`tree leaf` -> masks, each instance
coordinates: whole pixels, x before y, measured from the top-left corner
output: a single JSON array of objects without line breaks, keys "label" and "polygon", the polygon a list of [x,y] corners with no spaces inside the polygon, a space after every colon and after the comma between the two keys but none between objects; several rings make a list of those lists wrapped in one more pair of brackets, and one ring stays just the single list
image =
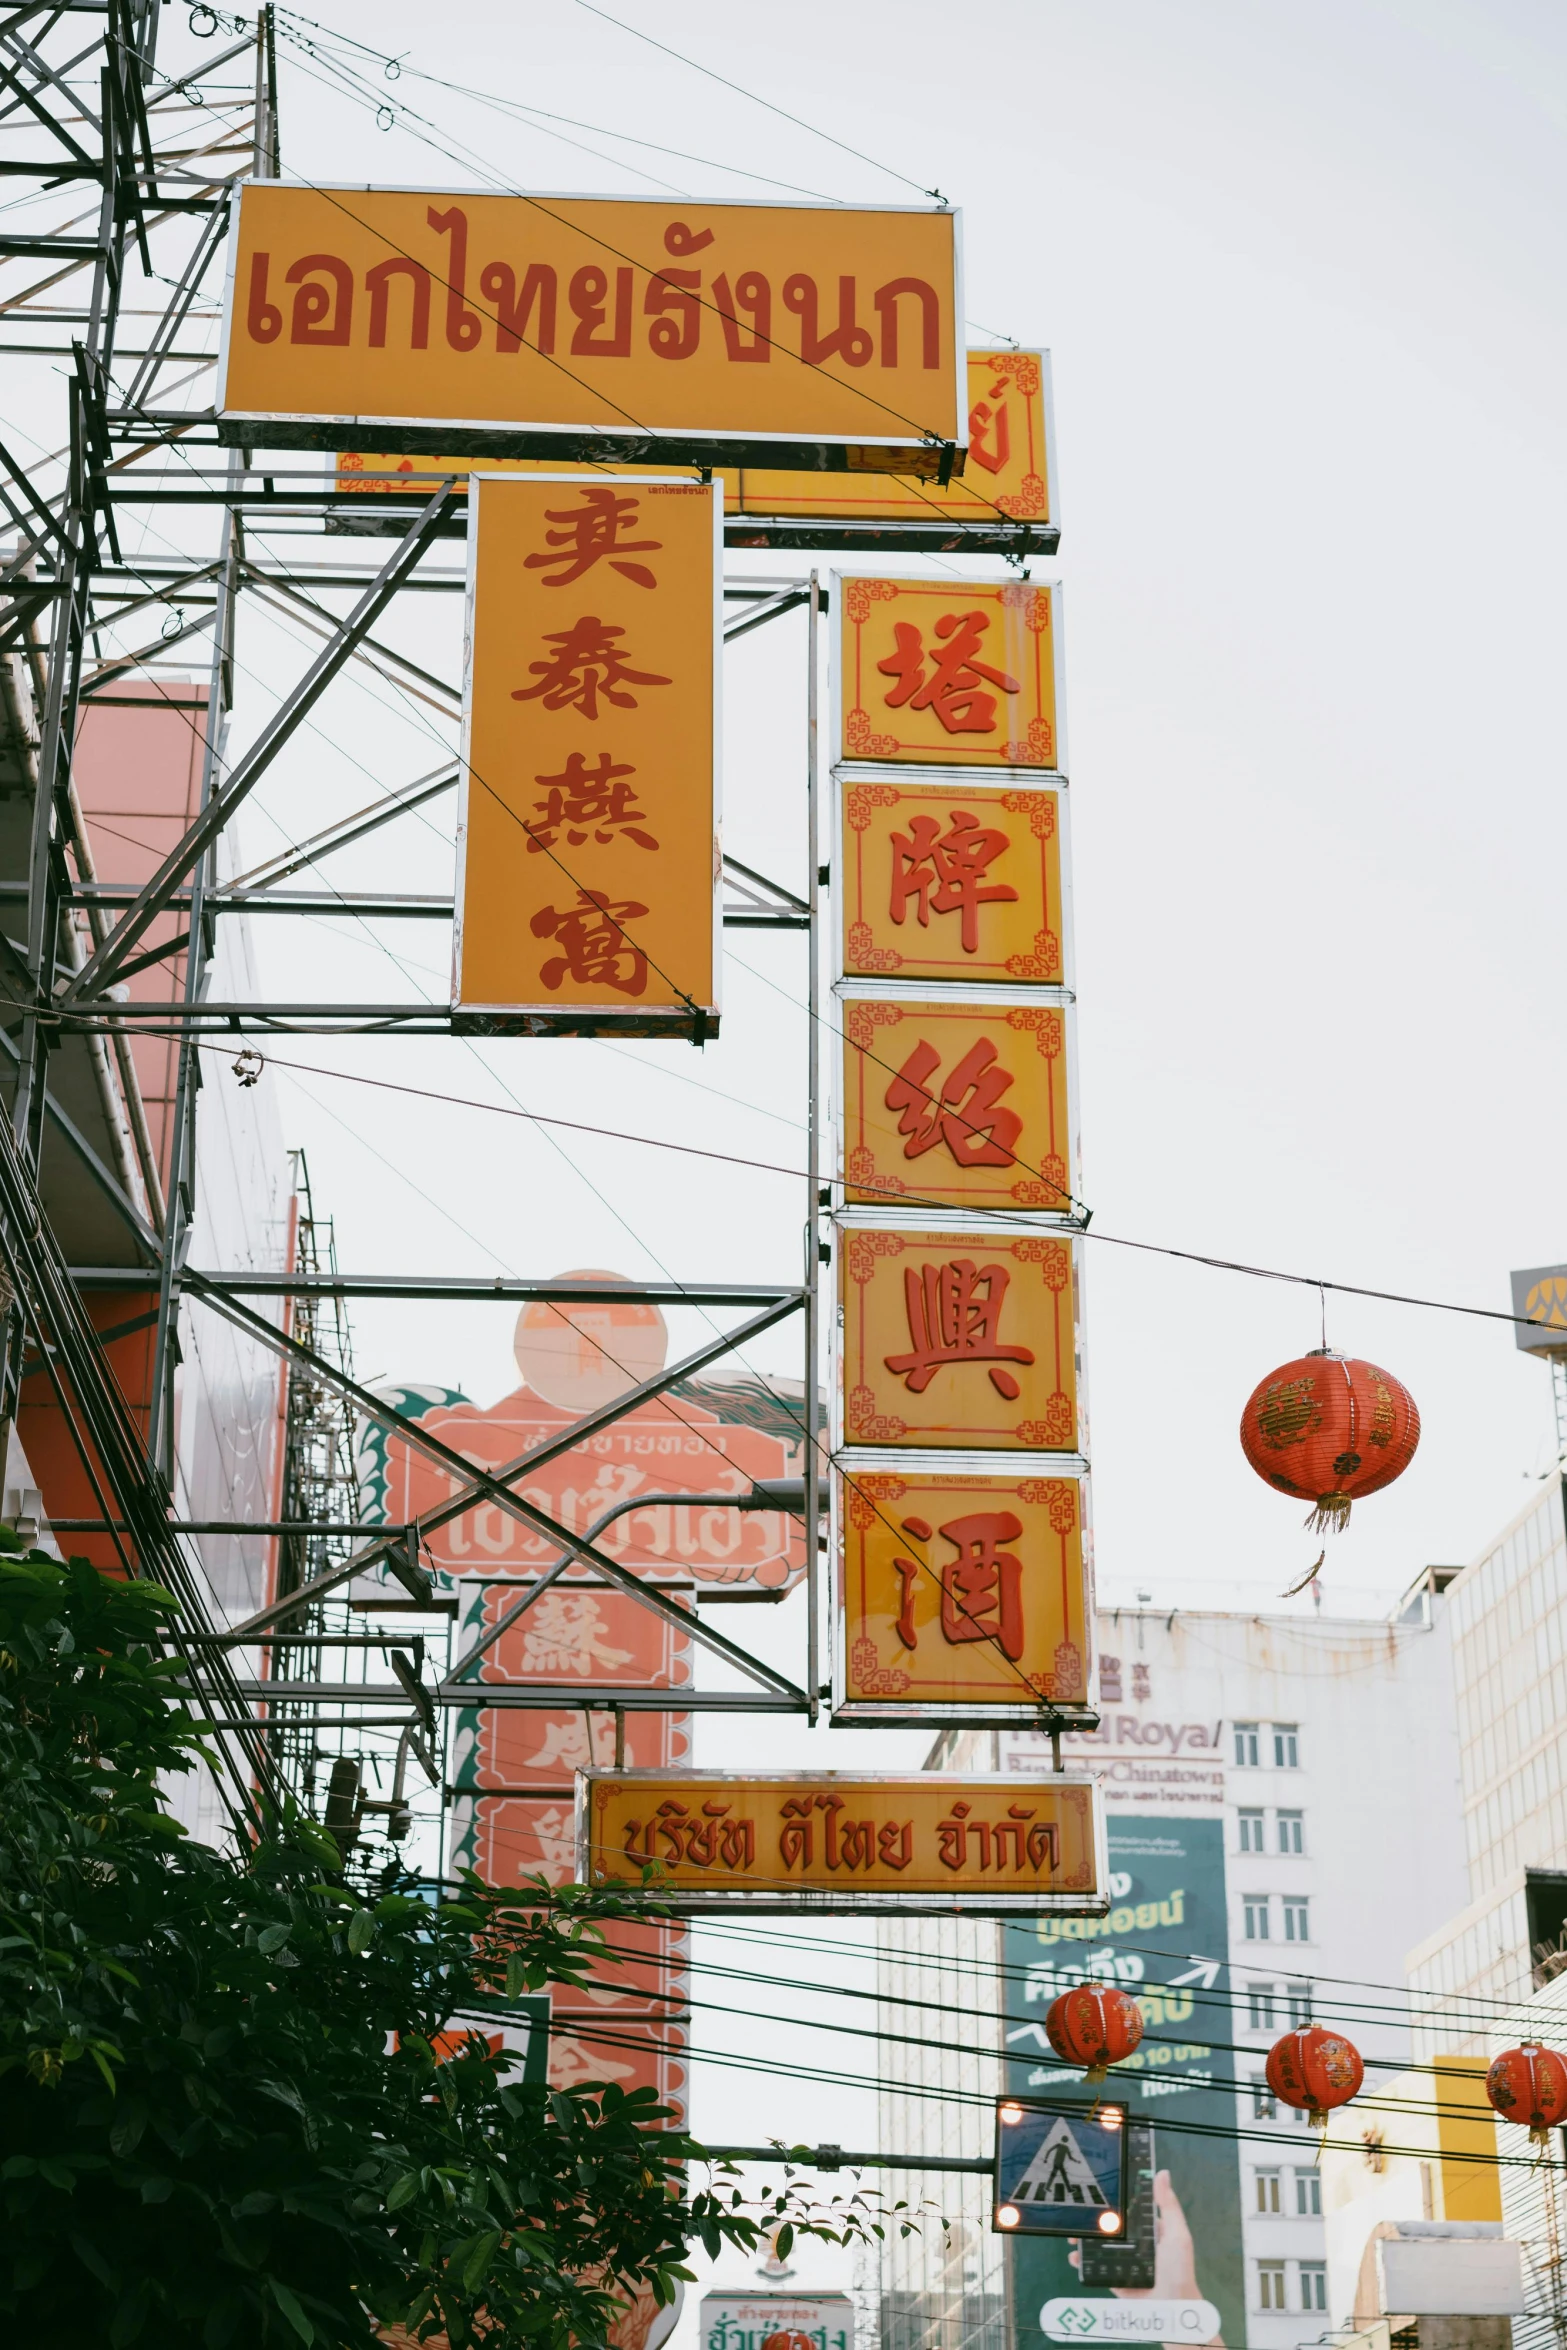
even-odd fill
[{"label": "tree leaf", "polygon": [[288,1940],[293,1930],[292,1922],[281,1922],[267,1927],[258,1934],[256,1947],[263,1956],[274,1956]]},{"label": "tree leaf", "polygon": [[308,2345],[314,2342],[317,2330],[292,2291],[274,2275],[269,2281],[272,2294],[282,2312],[301,2340]]},{"label": "tree leaf", "polygon": [[385,2197],[385,2209],[390,2213],[404,2208],[419,2193],[421,2185],[421,2174],[415,2170],[402,2174],[395,2182]]},{"label": "tree leaf", "polygon": [[347,1937],[349,1950],[354,1956],[362,1956],[369,1948],[375,1937],[376,1921],[368,1910],[358,1909],[349,1920]]}]

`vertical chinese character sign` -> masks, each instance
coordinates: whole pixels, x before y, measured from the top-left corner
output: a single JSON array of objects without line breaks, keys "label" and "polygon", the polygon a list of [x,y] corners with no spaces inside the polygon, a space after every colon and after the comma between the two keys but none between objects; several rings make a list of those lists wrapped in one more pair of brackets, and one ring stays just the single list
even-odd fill
[{"label": "vertical chinese character sign", "polygon": [[459,1016],[528,1033],[714,1035],[718,1016],[718,731],[721,495],[713,484],[671,479],[475,475],[470,486],[470,570],[454,997]]},{"label": "vertical chinese character sign", "polygon": [[1061,715],[1059,591],[1026,581],[847,578],[838,581],[838,981],[840,1183],[837,1256],[842,1329],[837,1402],[835,1718],[847,1723],[1090,1720],[1091,1559],[1082,1401],[1075,1048]]}]

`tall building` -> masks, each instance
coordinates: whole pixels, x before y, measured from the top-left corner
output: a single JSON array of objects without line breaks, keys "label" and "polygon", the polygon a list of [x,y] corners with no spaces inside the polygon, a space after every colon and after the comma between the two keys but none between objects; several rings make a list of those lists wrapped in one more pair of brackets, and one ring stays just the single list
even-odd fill
[{"label": "tall building", "polygon": [[[1400,2003],[1363,1987],[1401,1984],[1407,1946],[1468,1898],[1458,1821],[1459,1749],[1449,1622],[1435,1577],[1423,1577],[1392,1622],[1124,1609],[1099,1615],[1100,1730],[1063,1738],[1063,1763],[1100,1769],[1106,1785],[1114,1905],[1106,1918],[883,1930],[882,1984],[888,2033],[932,2031],[897,2005],[899,1994],[1001,2007],[1002,2065],[954,2068],[944,2051],[886,2043],[885,2148],[988,2150],[993,2090],[1052,2095],[1078,2085],[1051,2054],[1042,2026],[1051,1999],[1079,1979],[1116,1981],[1140,1998],[1148,2022],[1144,2046],[1115,2076],[1134,2117],[1152,2122],[1162,2236],[1159,2289],[1212,2301],[1228,2349],[1284,2350],[1326,2331],[1331,2319],[1315,2141],[1301,2120],[1274,2107],[1262,2075],[1269,2044],[1293,2023],[1341,2014],[1372,2063],[1405,2065],[1411,2049]],[[1038,2339],[1043,2301],[1086,2287],[1063,2245],[992,2237],[983,2180],[963,2199],[944,2185],[943,2209],[959,2212],[959,2238],[900,2246],[883,2261],[887,2350],[1002,2350],[1006,2307],[1014,2346]],[[955,1733],[938,1742],[930,1767],[1039,1773],[1053,1767],[1049,1741],[1031,1732]]]}]

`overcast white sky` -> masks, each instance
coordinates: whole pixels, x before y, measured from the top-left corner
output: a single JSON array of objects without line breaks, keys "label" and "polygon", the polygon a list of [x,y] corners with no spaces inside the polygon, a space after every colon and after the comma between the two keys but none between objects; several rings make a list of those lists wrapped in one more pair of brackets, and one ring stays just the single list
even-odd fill
[{"label": "overcast white sky", "polygon": [[[1068,653],[1086,1188],[1097,1230],[1471,1305],[1506,1308],[1508,1266],[1565,1259],[1562,918],[1563,241],[1567,18],[1556,6],[1371,0],[993,0],[984,9],[796,0],[787,9],[619,0],[627,20],[964,208],[970,319],[1054,352],[1063,514]],[[797,1263],[798,1189],[571,1137],[570,1159],[514,1122],[448,1114],[311,1079],[282,1099],[350,1266],[552,1271],[579,1264],[765,1279]],[[1101,1591],[1174,1603],[1265,1605],[1311,1562],[1297,1512],[1252,1477],[1235,1442],[1240,1405],[1264,1371],[1318,1341],[1316,1296],[1090,1243],[1088,1327]],[[914,200],[914,191],[655,51],[582,6],[314,2],[330,26],[458,83],[848,200]],[[1359,1509],[1325,1570],[1329,1606],[1377,1610],[1429,1560],[1466,1560],[1523,1502],[1552,1455],[1549,1381],[1499,1322],[1330,1299],[1330,1339],[1397,1372],[1420,1401],[1425,1437],[1403,1483]],[[319,1046],[296,1057],[559,1111],[798,1164],[799,950],[741,936],[718,1047],[417,1043]],[[789,877],[802,869],[799,635],[731,655],[727,792],[732,846]],[[443,743],[346,696],[268,788],[252,851],[373,791],[435,764]],[[469,173],[328,95],[283,45],[283,161],[304,175],[463,185]],[[377,96],[414,107],[517,186],[634,192],[649,182],[405,72],[392,84],[370,63]],[[361,1366],[497,1394],[512,1383],[507,1316],[375,1310],[361,1317]],[[430,887],[449,867],[447,819],[365,859],[353,881]],[[393,997],[404,983],[376,948],[321,949],[321,970]],[[400,624],[431,665],[457,673],[455,599]],[[874,2118],[811,2094],[776,2124],[850,2140]],[[645,156],[646,170],[686,194],[746,192],[706,165]],[[698,2106],[714,2134],[756,2126],[735,2075]],[[259,627],[248,658],[275,688],[299,657]],[[443,980],[444,932],[389,939]],[[871,1764],[866,1738],[818,1739],[816,1759]],[[755,1359],[792,1369],[782,1340]]]}]

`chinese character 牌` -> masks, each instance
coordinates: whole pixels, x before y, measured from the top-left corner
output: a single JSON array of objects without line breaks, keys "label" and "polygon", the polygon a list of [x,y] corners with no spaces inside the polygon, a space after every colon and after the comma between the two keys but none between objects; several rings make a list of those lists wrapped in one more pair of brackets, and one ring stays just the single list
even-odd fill
[{"label": "chinese character \u724c", "polygon": [[1021,681],[975,658],[990,617],[981,611],[945,615],[934,624],[938,645],[927,652],[920,629],[913,622],[895,622],[895,652],[877,664],[879,672],[899,681],[884,697],[889,708],[932,709],[948,734],[994,732],[997,724],[997,694],[985,690],[987,684],[1011,696],[1021,692]]},{"label": "chinese character \u724c", "polygon": [[988,867],[1011,846],[1008,834],[982,825],[970,810],[952,811],[949,830],[942,836],[939,818],[926,814],[912,818],[909,834],[893,833],[890,918],[900,926],[913,899],[921,926],[928,928],[931,915],[960,914],[961,950],[972,955],[978,950],[978,907],[989,902],[1017,902],[1018,891],[1002,883],[984,884]]},{"label": "chinese character \u724c", "polygon": [[985,1363],[992,1386],[1008,1401],[1016,1401],[1021,1389],[1014,1374],[1000,1366],[1011,1361],[1031,1366],[1035,1359],[1032,1349],[999,1340],[1000,1319],[1010,1280],[1008,1269],[996,1263],[978,1266],[968,1258],[904,1269],[905,1301],[911,1344],[909,1354],[884,1358],[886,1369],[903,1378],[910,1393],[922,1394],[940,1367]]}]

